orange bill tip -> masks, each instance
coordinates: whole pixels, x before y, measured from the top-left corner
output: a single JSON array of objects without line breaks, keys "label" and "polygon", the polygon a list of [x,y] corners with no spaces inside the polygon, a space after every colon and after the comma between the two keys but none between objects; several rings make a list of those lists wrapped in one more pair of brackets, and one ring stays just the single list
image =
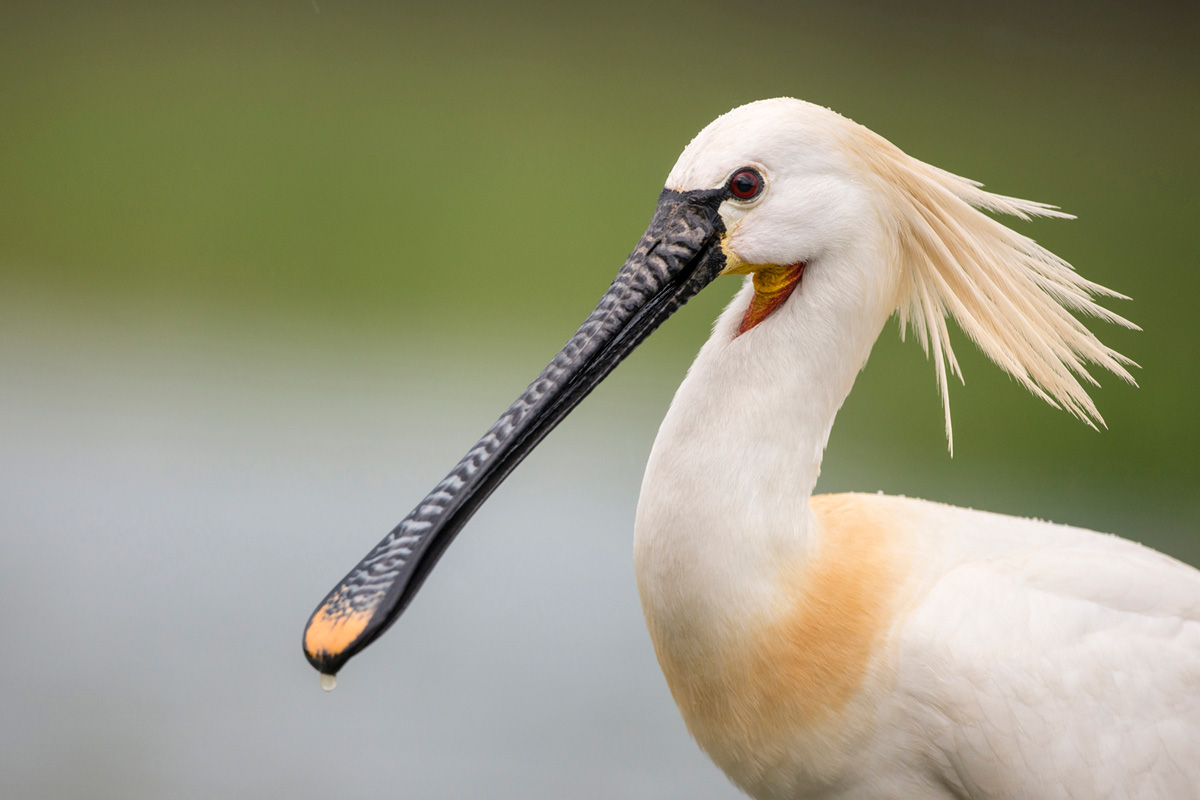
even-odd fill
[{"label": "orange bill tip", "polygon": [[313,616],[305,632],[304,643],[305,649],[310,658],[315,659],[339,655],[360,636],[370,620],[372,615],[369,610],[356,613],[331,613],[330,604],[326,602]]}]

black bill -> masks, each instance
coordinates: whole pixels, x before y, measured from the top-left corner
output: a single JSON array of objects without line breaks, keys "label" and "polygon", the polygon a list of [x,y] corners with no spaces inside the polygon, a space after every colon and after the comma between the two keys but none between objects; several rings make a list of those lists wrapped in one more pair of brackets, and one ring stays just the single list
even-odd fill
[{"label": "black bill", "polygon": [[404,610],[462,526],[521,460],[597,385],[662,322],[721,273],[726,262],[719,242],[725,230],[717,208],[729,196],[726,189],[688,192],[663,191],[650,226],[594,310],[550,364],[426,498],[379,543],[321,602],[310,618],[304,636],[304,650],[310,663],[323,674],[333,675],[353,656],[386,630]]}]

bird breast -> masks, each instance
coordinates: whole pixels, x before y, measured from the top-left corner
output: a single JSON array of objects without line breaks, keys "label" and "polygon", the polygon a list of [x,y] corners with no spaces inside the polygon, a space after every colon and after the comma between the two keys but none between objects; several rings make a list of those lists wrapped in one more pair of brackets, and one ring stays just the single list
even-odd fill
[{"label": "bird breast", "polygon": [[[858,495],[827,495],[810,498],[811,520],[806,543],[794,557],[779,560],[774,570],[752,579],[761,593],[747,585],[742,615],[722,609],[664,607],[689,596],[686,590],[666,594],[651,585],[654,566],[639,564],[639,581],[647,623],[661,667],[690,733],[731,778],[754,796],[771,796],[768,785],[792,788],[833,783],[872,732],[876,703],[890,682],[889,635],[906,603],[905,580],[909,571],[903,541],[894,535],[902,508],[883,499]],[[725,596],[727,604],[735,602],[736,593]],[[675,574],[672,579],[686,582],[688,577]]]}]

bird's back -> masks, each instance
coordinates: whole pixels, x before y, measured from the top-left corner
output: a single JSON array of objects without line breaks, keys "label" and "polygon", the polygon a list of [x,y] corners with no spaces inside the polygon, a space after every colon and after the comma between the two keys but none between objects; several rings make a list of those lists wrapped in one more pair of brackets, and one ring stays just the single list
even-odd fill
[{"label": "bird's back", "polygon": [[[878,742],[887,749],[920,748],[888,763],[922,763],[949,796],[972,798],[1200,798],[1200,572],[1153,550],[1117,537],[1049,523],[966,510],[924,501],[866,495],[841,495],[838,501],[873,508],[872,519],[896,519],[909,552],[911,604],[899,612],[881,668],[894,673],[890,699],[879,707]],[[814,497],[815,505],[833,501]]]}]

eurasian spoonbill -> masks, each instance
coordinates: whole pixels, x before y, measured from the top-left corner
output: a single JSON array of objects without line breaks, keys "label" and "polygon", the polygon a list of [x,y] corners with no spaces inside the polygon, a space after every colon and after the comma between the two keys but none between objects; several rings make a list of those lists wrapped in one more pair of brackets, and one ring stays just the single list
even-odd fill
[{"label": "eurasian spoonbill", "polygon": [[593,313],[541,374],[436,488],[325,597],[308,622],[303,647],[325,681],[385,630],[405,608],[462,525],[522,458],[658,325],[718,275],[747,275],[680,387],[657,436],[645,473],[634,533],[635,569],[646,622],[670,689],[692,736],[737,785],[756,798],[1180,798],[1200,796],[1200,572],[1130,541],[1086,530],[897,497],[854,494],[812,496],[831,425],[886,320],[896,311],[932,355],[950,430],[948,375],[957,369],[946,325],[949,314],[987,355],[1033,393],[1091,424],[1101,419],[1084,386],[1089,362],[1130,381],[1127,359],[1100,342],[1071,312],[1130,325],[1092,299],[1117,294],[1081,277],[1063,260],[983,213],[1062,217],[1052,206],[999,195],[909,156],[878,135],[829,110],[789,98],[740,106],[714,121],[689,144],[670,173],[649,227]]}]

